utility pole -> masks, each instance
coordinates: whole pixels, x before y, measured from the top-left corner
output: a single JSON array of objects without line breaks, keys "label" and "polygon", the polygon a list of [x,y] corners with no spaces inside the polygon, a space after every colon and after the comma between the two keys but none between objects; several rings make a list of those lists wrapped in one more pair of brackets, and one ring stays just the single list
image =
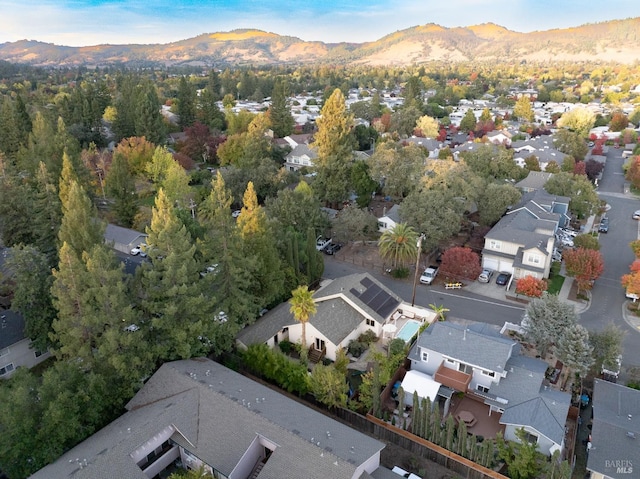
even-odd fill
[{"label": "utility pole", "polygon": [[416,291],[418,275],[419,267],[419,259],[420,261],[422,243],[425,237],[424,233],[421,233],[417,241],[417,250],[415,270],[414,276],[413,287],[412,299],[411,306],[414,306],[415,302]]}]

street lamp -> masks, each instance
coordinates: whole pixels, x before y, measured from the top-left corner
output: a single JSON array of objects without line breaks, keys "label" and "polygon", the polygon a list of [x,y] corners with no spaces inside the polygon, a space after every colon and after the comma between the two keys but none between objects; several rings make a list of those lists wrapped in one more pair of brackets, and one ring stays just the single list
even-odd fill
[{"label": "street lamp", "polygon": [[414,276],[413,289],[411,306],[414,306],[415,301],[417,281],[418,277],[419,263],[421,252],[422,243],[425,237],[424,233],[421,233],[417,241],[417,253],[415,271]]}]

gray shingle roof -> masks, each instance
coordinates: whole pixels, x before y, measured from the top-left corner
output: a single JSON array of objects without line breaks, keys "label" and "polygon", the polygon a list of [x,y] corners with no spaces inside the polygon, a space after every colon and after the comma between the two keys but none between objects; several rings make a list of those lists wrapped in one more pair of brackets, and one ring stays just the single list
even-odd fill
[{"label": "gray shingle roof", "polygon": [[491,386],[489,393],[508,401],[499,423],[520,426],[530,426],[556,443],[561,444],[564,437],[565,425],[571,398],[570,394],[551,389],[543,385],[544,377],[548,364],[541,360],[518,355],[511,358],[507,363],[507,377],[500,380],[499,384]]},{"label": "gray shingle roof", "polygon": [[399,214],[400,209],[400,205],[394,205],[383,214],[383,218],[385,216],[389,218],[395,222],[397,224],[402,222],[402,221]]},{"label": "gray shingle roof", "polygon": [[0,324],[0,349],[3,349],[25,339],[25,332],[24,334],[25,324],[24,319],[20,313],[10,310],[1,311]]},{"label": "gray shingle roof", "polygon": [[118,243],[126,245],[131,244],[139,240],[141,241],[148,236],[144,233],[112,224],[107,224],[104,235],[105,241]]},{"label": "gray shingle roof", "polygon": [[243,344],[247,346],[253,344],[259,344],[267,341],[274,336],[285,327],[295,324],[292,314],[289,311],[289,304],[285,301],[268,312],[254,323],[246,327],[237,335],[237,339]]},{"label": "gray shingle roof", "polygon": [[523,189],[542,189],[546,183],[553,175],[552,173],[534,171],[530,171],[526,178],[515,184],[516,187]]},{"label": "gray shingle roof", "polygon": [[[166,427],[176,428],[171,438],[202,460],[228,476],[257,437],[263,436],[277,445],[258,477],[262,479],[280,479],[284,477],[304,477],[313,479],[338,478],[352,478],[358,466],[380,452],[385,444],[358,432],[277,392],[207,359],[195,359],[167,363],[161,367],[127,406],[128,412],[36,474],[32,478],[71,478],[77,479],[146,478],[129,455]],[[75,462],[76,458],[88,462],[81,470]]]},{"label": "gray shingle roof", "polygon": [[[371,316],[376,322],[383,324],[391,313],[396,310],[402,300],[401,298],[373,277],[367,273],[358,273],[338,278],[323,287],[314,294],[314,298],[317,302],[322,301],[326,298],[340,294],[341,295]],[[367,291],[376,289],[379,295],[386,295],[387,300],[385,311],[388,310],[388,314],[382,315],[367,304],[365,300]],[[354,294],[354,291],[358,293],[358,295]]]},{"label": "gray shingle roof", "polygon": [[[372,287],[378,289],[381,296],[386,295],[387,300],[384,304],[384,310],[395,311],[402,300],[398,296],[367,273],[351,275],[336,279],[314,293],[313,297],[316,303],[317,311],[308,321],[334,344],[338,344],[364,321],[365,317],[353,305],[370,315],[372,319],[382,325],[390,314],[382,315],[375,311],[363,301],[363,294]],[[238,335],[238,340],[245,345],[262,343],[267,341],[283,328],[297,323],[290,312],[288,303],[283,303],[260,318],[253,324],[243,329]],[[354,291],[358,292],[360,296],[355,295]]]},{"label": "gray shingle roof", "polygon": [[[635,477],[640,466],[640,449],[638,441],[640,441],[640,391],[602,380],[596,379],[594,383],[593,404],[592,448],[589,453],[587,465],[587,469],[603,474],[614,479],[621,479]],[[614,461],[631,461],[627,465],[633,467],[633,475],[628,472],[617,472],[618,465]]]},{"label": "gray shingle roof", "polygon": [[457,359],[465,363],[477,366],[490,371],[502,372],[506,366],[508,359],[517,349],[517,343],[504,337],[489,335],[475,331],[464,326],[446,322],[435,322],[421,334],[413,348],[410,357],[417,357],[417,347],[429,349],[440,353],[448,357]]}]

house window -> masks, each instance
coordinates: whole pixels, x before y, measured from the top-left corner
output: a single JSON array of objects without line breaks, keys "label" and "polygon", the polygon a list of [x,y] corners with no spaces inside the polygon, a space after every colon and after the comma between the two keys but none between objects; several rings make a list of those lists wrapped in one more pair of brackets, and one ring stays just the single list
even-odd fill
[{"label": "house window", "polygon": [[366,324],[371,327],[375,327],[375,321],[371,319],[367,318],[366,320]]},{"label": "house window", "polygon": [[44,354],[44,353],[38,350],[37,349],[34,353],[35,357],[38,358]]},{"label": "house window", "polygon": [[480,392],[484,393],[488,393],[489,392],[489,388],[483,385],[479,384],[476,387],[476,389]]},{"label": "house window", "polygon": [[498,250],[502,249],[501,248],[501,242],[496,240],[490,240],[489,245],[489,249]]},{"label": "house window", "polygon": [[527,262],[529,263],[536,264],[540,264],[541,262],[541,258],[539,255],[533,254],[528,254],[527,258]]},{"label": "house window", "polygon": [[426,351],[422,351],[421,356],[421,360],[424,362],[428,362],[429,353]]},{"label": "house window", "polygon": [[535,435],[525,431],[524,440],[532,444],[537,444],[538,442],[538,436]]},{"label": "house window", "polygon": [[482,374],[486,376],[494,378],[495,376],[495,372],[492,371],[482,370]]},{"label": "house window", "polygon": [[284,327],[282,330],[282,332],[283,334],[288,332],[288,327]]},{"label": "house window", "polygon": [[456,361],[454,359],[446,358],[446,362],[450,364],[456,364]]},{"label": "house window", "polygon": [[0,369],[0,376],[2,376],[14,370],[14,367],[13,363],[9,363],[9,364],[1,368]]},{"label": "house window", "polygon": [[386,224],[383,222],[378,222],[378,228],[386,228]]}]

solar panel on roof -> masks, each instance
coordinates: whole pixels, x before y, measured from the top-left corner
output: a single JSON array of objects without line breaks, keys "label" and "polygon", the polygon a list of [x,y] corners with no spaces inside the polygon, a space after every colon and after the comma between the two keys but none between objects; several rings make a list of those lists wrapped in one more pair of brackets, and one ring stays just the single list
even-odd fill
[{"label": "solar panel on roof", "polygon": [[379,285],[375,283],[369,278],[365,277],[360,282],[366,289],[362,292],[360,292],[353,287],[349,292],[359,299],[369,307],[382,317],[388,316],[399,303],[395,298],[382,289]]},{"label": "solar panel on roof", "polygon": [[360,283],[367,288],[372,285],[375,284],[369,277],[364,277],[361,281]]}]

